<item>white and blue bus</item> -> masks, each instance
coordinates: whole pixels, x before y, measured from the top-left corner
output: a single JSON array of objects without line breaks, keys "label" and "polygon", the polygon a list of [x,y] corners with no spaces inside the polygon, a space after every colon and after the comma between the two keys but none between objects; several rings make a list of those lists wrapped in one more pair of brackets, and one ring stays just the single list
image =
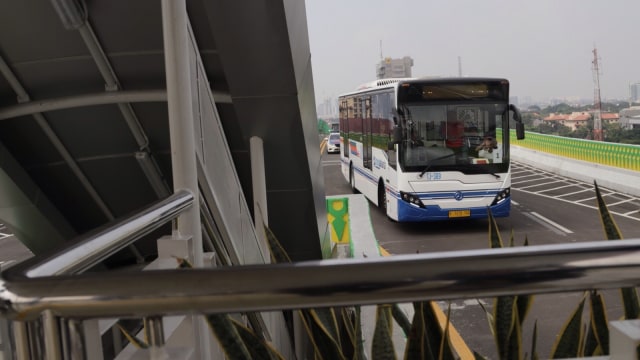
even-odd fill
[{"label": "white and blue bus", "polygon": [[504,79],[482,78],[448,78],[422,79],[405,78],[378,80],[362,86],[356,91],[339,96],[339,125],[341,140],[340,156],[342,172],[354,192],[360,192],[384,211],[390,219],[400,222],[416,222],[442,220],[456,218],[487,218],[489,208],[494,217],[507,217],[510,211],[510,190],[511,182],[509,153],[510,113],[515,125],[517,138],[524,139],[524,129],[518,109],[509,103],[509,82]]}]

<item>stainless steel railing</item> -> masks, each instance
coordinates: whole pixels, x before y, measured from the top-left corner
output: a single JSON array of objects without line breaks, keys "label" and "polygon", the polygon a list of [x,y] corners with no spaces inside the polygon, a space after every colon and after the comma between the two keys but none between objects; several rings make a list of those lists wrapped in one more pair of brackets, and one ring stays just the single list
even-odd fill
[{"label": "stainless steel railing", "polygon": [[[596,288],[602,289],[637,286],[640,282],[640,239],[607,241],[562,245],[529,246],[525,248],[489,249],[400,256],[378,259],[325,260],[286,264],[241,266],[212,269],[168,270],[127,273],[91,273],[75,275],[41,276],[61,272],[54,270],[65,267],[52,259],[39,259],[10,269],[2,274],[3,288],[0,294],[5,318],[25,320],[34,319],[48,308],[59,317],[103,317],[184,314],[194,311],[205,313],[260,311],[343,305],[368,304],[423,300],[471,298],[515,294],[562,292]],[[60,258],[73,259],[62,250]]]}]

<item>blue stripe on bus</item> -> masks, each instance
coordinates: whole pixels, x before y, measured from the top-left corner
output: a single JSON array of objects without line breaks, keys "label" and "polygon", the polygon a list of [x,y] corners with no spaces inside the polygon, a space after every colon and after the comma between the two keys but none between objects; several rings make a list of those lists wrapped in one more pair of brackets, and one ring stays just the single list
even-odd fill
[{"label": "blue stripe on bus", "polygon": [[[449,210],[470,210],[470,216],[459,219],[484,219],[488,217],[487,207],[486,207],[451,209],[443,209],[435,205],[426,206],[425,208],[420,208],[399,199],[397,199],[398,211],[398,222],[419,222],[432,221],[449,220]],[[496,205],[489,207],[493,216],[496,217],[505,217],[509,216],[510,208],[510,197],[508,197],[500,203]]]},{"label": "blue stripe on bus", "polygon": [[[400,193],[394,188],[387,186],[386,189],[391,198],[398,202],[398,222],[413,222],[436,221],[449,219],[449,210],[470,210],[470,216],[463,219],[473,219],[488,218],[487,207],[478,207],[474,208],[462,207],[458,209],[443,209],[436,205],[431,205],[421,208],[410,204],[400,199]],[[413,193],[423,200],[444,199],[448,198],[452,200],[458,191],[446,191],[444,192],[427,192]],[[509,216],[510,210],[510,196],[498,204],[490,207],[493,217],[505,217]],[[460,191],[464,198],[495,197],[502,189],[495,190],[478,190]],[[372,183],[377,184],[378,179],[361,169],[354,166],[353,169]]]}]

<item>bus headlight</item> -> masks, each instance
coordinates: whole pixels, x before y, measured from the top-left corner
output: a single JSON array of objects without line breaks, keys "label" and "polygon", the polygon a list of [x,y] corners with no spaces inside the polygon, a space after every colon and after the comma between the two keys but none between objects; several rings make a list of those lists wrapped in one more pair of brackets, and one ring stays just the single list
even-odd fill
[{"label": "bus headlight", "polygon": [[411,204],[417,206],[421,208],[424,208],[424,204],[423,204],[418,196],[414,194],[401,191],[400,193],[401,197],[402,200]]},{"label": "bus headlight", "polygon": [[503,200],[507,199],[510,195],[510,188],[506,188],[504,189],[498,193],[491,204],[491,206],[501,203]]}]

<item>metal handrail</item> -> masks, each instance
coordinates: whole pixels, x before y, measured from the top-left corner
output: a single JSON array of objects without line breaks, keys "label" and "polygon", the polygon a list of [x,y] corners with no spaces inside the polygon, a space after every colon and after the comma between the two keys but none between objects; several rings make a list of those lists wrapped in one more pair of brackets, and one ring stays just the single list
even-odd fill
[{"label": "metal handrail", "polygon": [[214,313],[257,311],[366,304],[487,297],[509,295],[563,292],[590,289],[604,289],[637,286],[640,282],[640,238],[621,241],[604,241],[569,244],[444,252],[414,255],[398,255],[386,258],[311,261],[285,264],[239,266],[210,269],[161,270],[142,272],[92,273],[31,278],[26,277],[35,265],[14,267],[3,273],[3,288],[0,292],[3,315],[11,319],[34,320],[44,309],[51,309],[55,315],[65,317],[108,317],[182,314],[195,312]]},{"label": "metal handrail", "polygon": [[32,278],[78,273],[87,270],[113,254],[176,217],[193,203],[195,197],[190,191],[181,190],[163,200],[157,201],[141,211],[127,218],[108,224],[104,227],[81,237],[67,246],[51,254],[38,256],[17,265],[12,272],[3,272],[2,277],[3,285],[9,285],[14,281],[28,281]]}]

